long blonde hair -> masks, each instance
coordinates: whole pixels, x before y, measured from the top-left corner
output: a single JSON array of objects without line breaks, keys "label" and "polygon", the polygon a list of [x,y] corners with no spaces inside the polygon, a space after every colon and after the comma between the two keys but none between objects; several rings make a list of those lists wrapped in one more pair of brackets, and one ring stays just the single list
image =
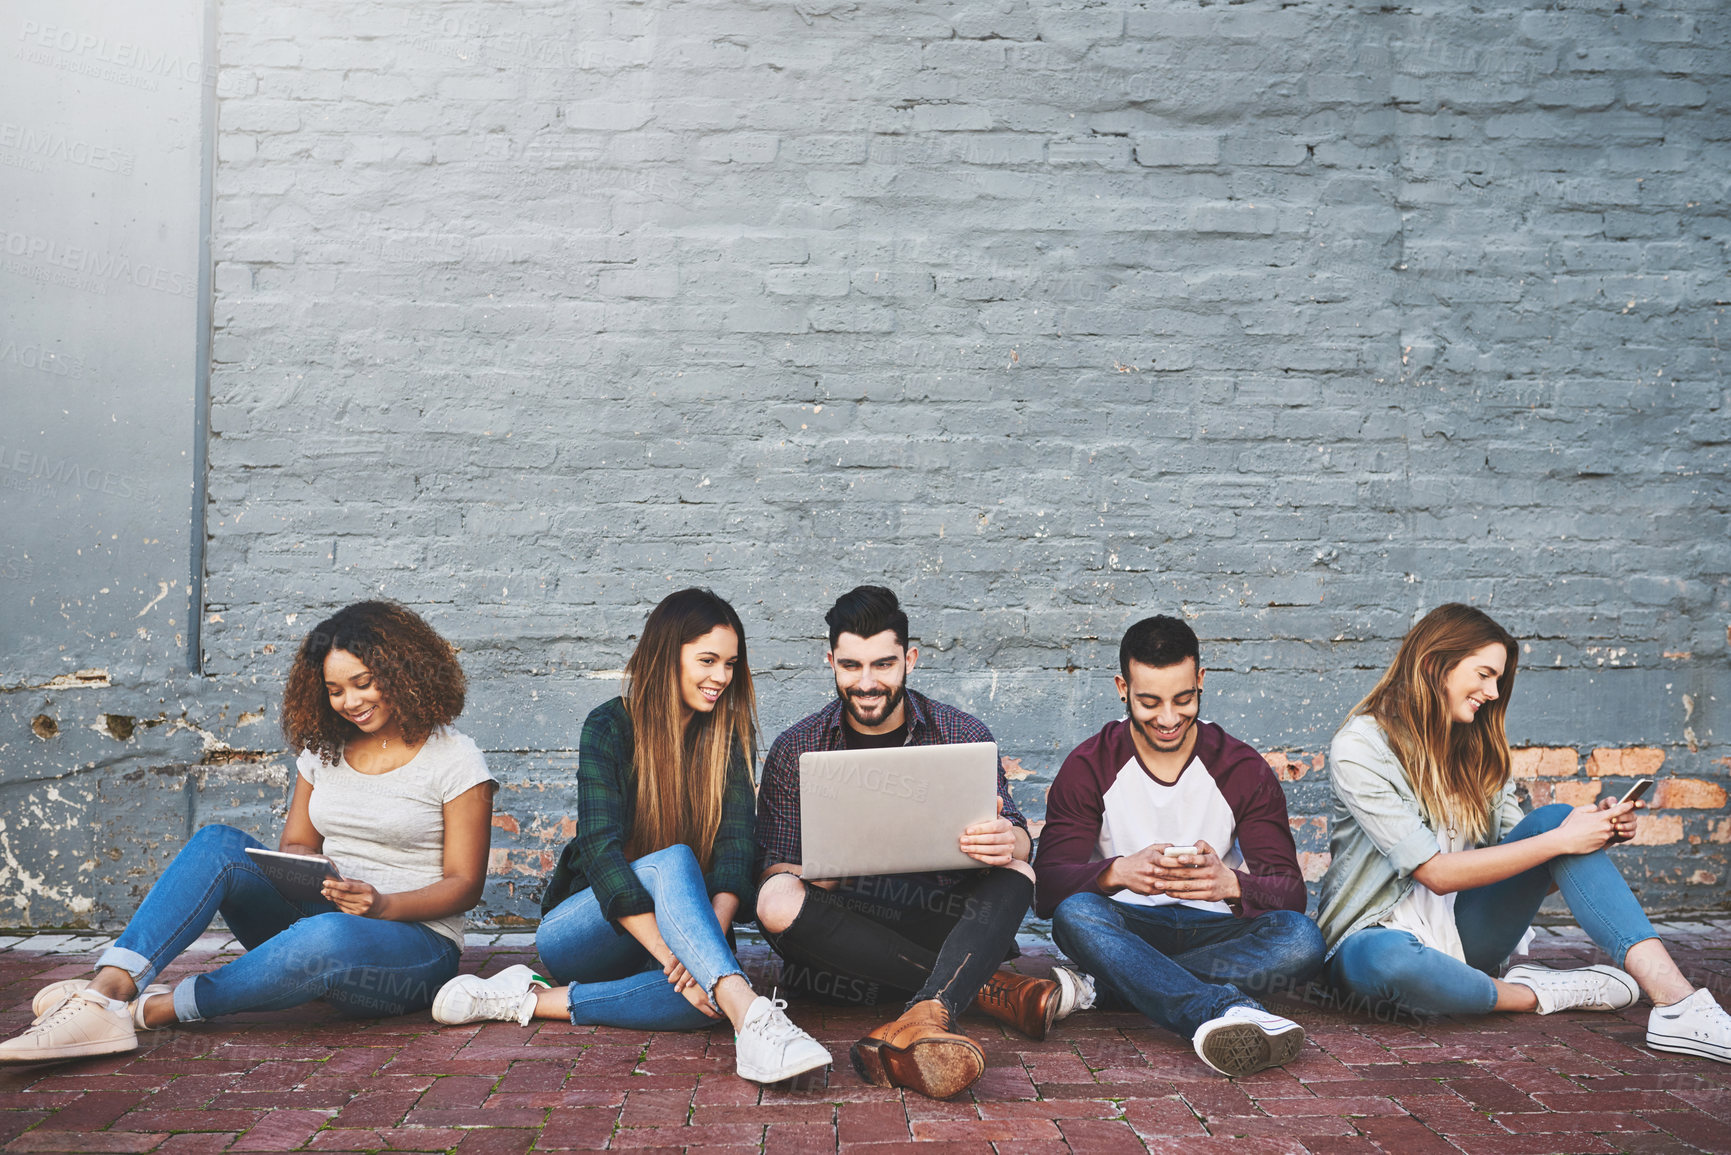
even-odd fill
[{"label": "long blonde hair", "polygon": [[[736,749],[755,760],[756,706],[742,623],[730,604],[709,590],[688,587],[667,596],[650,613],[638,643],[625,666],[622,696],[634,731],[635,817],[627,838],[627,857],[634,859],[678,843],[689,846],[705,869],[711,865],[713,846],[720,824],[729,761]],[[739,642],[733,677],[710,713],[696,712],[688,724],[682,723],[680,680],[682,647],[721,626],[733,630]]]},{"label": "long blonde hair", "polygon": [[[1369,715],[1379,724],[1413,787],[1427,820],[1435,827],[1454,827],[1476,843],[1489,833],[1493,803],[1510,776],[1511,759],[1504,719],[1516,673],[1519,646],[1512,635],[1480,609],[1452,602],[1429,611],[1405,636],[1393,664],[1349,716]],[[1472,653],[1492,643],[1504,647],[1507,662],[1498,680],[1498,698],[1483,705],[1470,725],[1453,722],[1444,687],[1449,674]]]}]

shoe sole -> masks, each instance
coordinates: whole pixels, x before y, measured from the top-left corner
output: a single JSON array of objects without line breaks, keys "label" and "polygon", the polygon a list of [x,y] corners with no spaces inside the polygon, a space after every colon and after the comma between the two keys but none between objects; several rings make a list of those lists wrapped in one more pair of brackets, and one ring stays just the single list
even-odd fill
[{"label": "shoe sole", "polygon": [[1054,977],[1052,988],[1047,991],[1039,1009],[1039,1020],[1033,1027],[1023,1024],[1010,1014],[1000,1014],[981,1003],[976,1003],[974,1010],[1006,1025],[1035,1041],[1044,1041],[1057,1019],[1062,1000],[1063,988]]},{"label": "shoe sole", "polygon": [[793,1066],[776,1070],[752,1070],[736,1064],[736,1073],[741,1077],[760,1084],[773,1084],[787,1082],[820,1070],[832,1064],[833,1058],[826,1051],[823,1057],[801,1066]]},{"label": "shoe sole", "polygon": [[138,1039],[134,1036],[126,1039],[101,1040],[43,1051],[0,1053],[0,1066],[29,1065],[130,1052],[138,1049]]},{"label": "shoe sole", "polygon": [[906,1087],[932,1099],[947,1099],[967,1089],[983,1075],[986,1065],[983,1051],[973,1041],[932,1039],[918,1041],[905,1048],[887,1046],[877,1040],[862,1040],[854,1045],[850,1053],[854,1068],[864,1081],[879,1087]]},{"label": "shoe sole", "polygon": [[1052,980],[1058,984],[1058,992],[1053,1001],[1052,1024],[1076,1012],[1082,997],[1082,991],[1079,984],[1068,972],[1055,968],[1052,974]]},{"label": "shoe sole", "polygon": [[1670,1036],[1666,1036],[1656,1039],[1649,1033],[1645,1043],[1649,1049],[1665,1052],[1683,1054],[1723,1062],[1731,1063],[1731,1054],[1724,1051],[1716,1051],[1695,1040]]},{"label": "shoe sole", "polygon": [[1057,1014],[1060,1004],[1061,989],[1055,985],[1048,993],[1041,1006],[1041,1020],[1038,1032],[1027,1032],[1030,1038],[1036,1041],[1044,1041],[1057,1020]]},{"label": "shoe sole", "polygon": [[1198,1048],[1199,1057],[1217,1071],[1230,1077],[1239,1077],[1290,1062],[1301,1053],[1305,1037],[1302,1028],[1270,1033],[1253,1022],[1239,1021],[1213,1029]]}]

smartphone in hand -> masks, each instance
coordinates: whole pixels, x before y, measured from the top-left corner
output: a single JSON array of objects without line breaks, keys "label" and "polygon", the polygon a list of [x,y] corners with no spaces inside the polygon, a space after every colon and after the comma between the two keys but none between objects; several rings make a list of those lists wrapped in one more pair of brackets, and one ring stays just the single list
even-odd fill
[{"label": "smartphone in hand", "polygon": [[1636,781],[1617,802],[1620,804],[1638,800],[1654,785],[1654,780],[1650,778],[1643,778]]}]

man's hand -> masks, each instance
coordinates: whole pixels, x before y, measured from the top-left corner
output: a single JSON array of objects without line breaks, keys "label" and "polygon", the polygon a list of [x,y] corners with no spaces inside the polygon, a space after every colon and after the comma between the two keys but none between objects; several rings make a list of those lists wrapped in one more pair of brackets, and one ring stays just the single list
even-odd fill
[{"label": "man's hand", "polygon": [[1187,854],[1176,858],[1163,854],[1157,860],[1155,871],[1162,893],[1181,900],[1237,902],[1242,896],[1238,876],[1222,863],[1218,855],[1206,842],[1199,840],[1195,843],[1197,854]]},{"label": "man's hand", "polygon": [[957,840],[961,852],[988,866],[1004,867],[1013,860],[1017,843],[1014,824],[1002,816],[1003,801],[1001,797],[996,800],[997,816],[993,820],[968,826]]},{"label": "man's hand", "polygon": [[1164,884],[1157,864],[1169,843],[1156,843],[1129,855],[1119,857],[1102,874],[1099,880],[1102,891],[1110,893],[1126,889],[1141,895],[1164,894]]},{"label": "man's hand", "polygon": [[337,907],[340,912],[366,917],[386,918],[387,896],[365,882],[349,879],[325,878],[322,885],[322,896]]}]

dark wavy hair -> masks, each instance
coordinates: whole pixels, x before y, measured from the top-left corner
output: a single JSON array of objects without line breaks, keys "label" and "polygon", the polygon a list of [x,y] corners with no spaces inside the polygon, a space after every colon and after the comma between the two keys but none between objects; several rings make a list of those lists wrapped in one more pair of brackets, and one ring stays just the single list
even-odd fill
[{"label": "dark wavy hair", "polygon": [[1156,615],[1141,620],[1132,625],[1122,639],[1119,652],[1121,675],[1128,681],[1130,661],[1158,668],[1174,666],[1189,658],[1200,670],[1199,642],[1188,623],[1167,615]]},{"label": "dark wavy hair", "polygon": [[462,711],[466,693],[466,679],[453,648],[417,614],[402,605],[387,601],[367,601],[350,605],[315,626],[301,644],[287,678],[282,709],[283,732],[292,749],[308,749],[327,762],[336,762],[346,744],[361,734],[359,728],[331,708],[323,666],[333,648],[352,654],[370,670],[407,743],[423,742],[435,729],[450,724]]},{"label": "dark wavy hair", "polygon": [[863,585],[843,594],[825,616],[829,631],[830,646],[833,650],[842,633],[852,633],[862,638],[869,638],[887,630],[893,630],[898,645],[906,650],[909,637],[909,620],[895,593],[884,586]]}]

